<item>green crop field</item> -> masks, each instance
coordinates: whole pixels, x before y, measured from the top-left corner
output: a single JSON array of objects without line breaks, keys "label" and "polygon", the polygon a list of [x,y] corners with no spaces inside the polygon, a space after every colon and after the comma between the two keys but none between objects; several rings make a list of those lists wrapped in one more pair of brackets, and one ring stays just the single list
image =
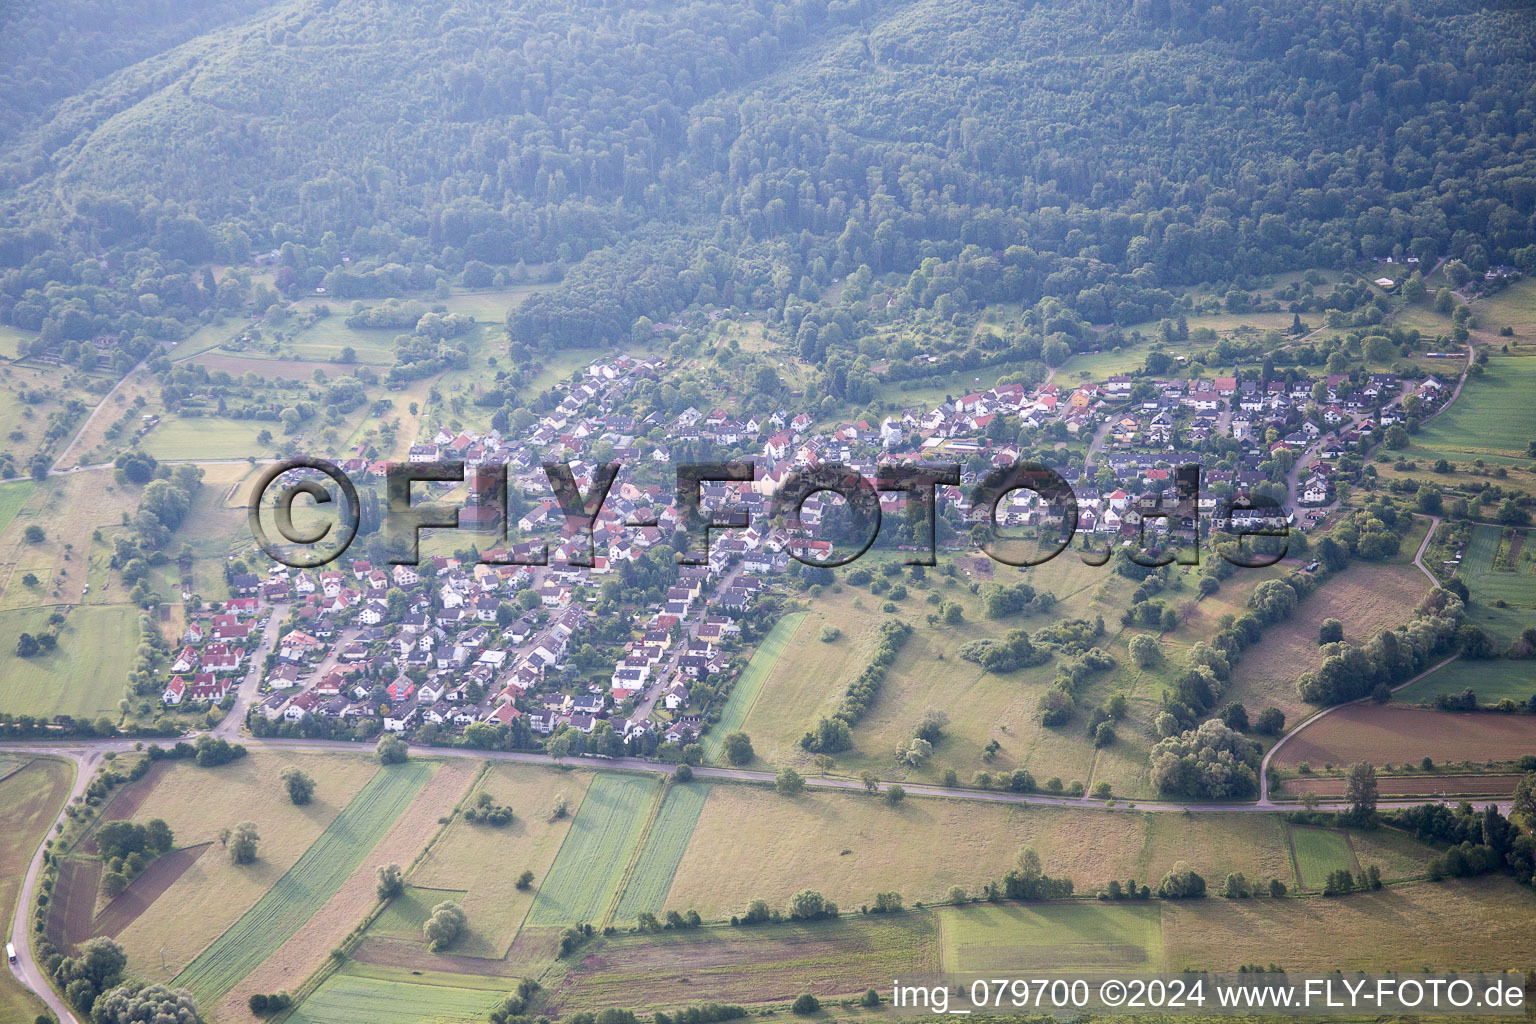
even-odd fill
[{"label": "green crop field", "polygon": [[1339,869],[1356,870],[1355,858],[1345,832],[1328,829],[1293,827],[1289,832],[1299,876],[1298,882],[1305,888],[1322,889],[1329,873]]},{"label": "green crop field", "polygon": [[951,972],[1030,970],[1054,972],[1110,970],[1148,970],[1163,960],[1159,905],[1155,903],[1112,904],[1075,902],[1031,905],[973,904],[939,910],[943,971]]},{"label": "green crop field", "polygon": [[69,613],[54,651],[23,658],[15,654],[17,639],[22,632],[38,633],[50,630],[46,620],[51,609],[9,610],[0,613],[0,708],[9,713],[51,717],[62,714],[93,720],[102,714],[117,719],[131,661],[138,642],[137,612],[133,607],[117,605],[78,607]]},{"label": "green crop field", "polygon": [[719,759],[721,741],[726,734],[740,729],[774,667],[808,613],[796,612],[783,617],[763,640],[739,678],[721,713],[720,719],[711,729],[703,744],[706,760],[713,762]]},{"label": "green crop field", "polygon": [[580,922],[597,923],[606,914],[650,817],[660,787],[652,777],[600,773],[591,784],[560,850],[529,911],[526,925],[568,925]]},{"label": "green crop field", "polygon": [[1492,353],[1484,375],[1469,379],[1457,401],[1443,414],[1430,421],[1414,438],[1414,449],[1422,449],[1432,457],[1444,457],[1454,461],[1464,461],[1479,457],[1489,461],[1505,462],[1511,459],[1523,460],[1527,444],[1536,434],[1536,405],[1529,397],[1536,392],[1536,356],[1506,356]]},{"label": "green crop field", "polygon": [[288,940],[341,885],[420,791],[435,768],[431,763],[413,762],[380,770],[271,889],[174,979],[174,985],[191,989],[203,1005],[211,1005]]},{"label": "green crop field", "polygon": [[506,979],[437,974],[419,975],[385,969],[351,966],[344,972],[330,977],[287,1018],[290,1024],[377,1024],[382,1021],[397,1024],[477,1024],[487,1018],[490,1010],[506,995],[510,984]]},{"label": "green crop field", "polygon": [[711,785],[696,783],[671,786],[641,848],[638,860],[620,900],[614,919],[623,922],[634,921],[641,912],[658,913],[662,910],[678,866],[688,846]]},{"label": "green crop field", "polygon": [[[1499,549],[1502,530],[1498,526],[1476,525],[1462,558],[1458,574],[1466,581],[1472,600],[1468,613],[1472,621],[1505,642],[1512,641],[1520,631],[1531,624],[1533,611],[1536,607],[1536,574],[1524,571],[1498,571],[1493,568],[1495,556]],[[1497,601],[1504,602],[1503,608],[1496,605]]]},{"label": "green crop field", "polygon": [[1437,695],[1458,693],[1467,688],[1472,689],[1480,703],[1490,704],[1507,697],[1523,704],[1536,692],[1536,671],[1530,662],[1519,660],[1490,660],[1470,661],[1458,660],[1393,694],[1393,700],[1414,703],[1432,703]]}]

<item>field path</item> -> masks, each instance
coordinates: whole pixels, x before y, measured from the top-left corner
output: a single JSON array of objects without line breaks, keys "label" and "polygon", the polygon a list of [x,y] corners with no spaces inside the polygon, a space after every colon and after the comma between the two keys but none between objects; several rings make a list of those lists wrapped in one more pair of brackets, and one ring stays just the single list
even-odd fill
[{"label": "field path", "polygon": [[50,475],[58,471],[58,467],[64,460],[104,406],[123,386],[126,382],[138,372],[145,364],[141,361],[119,379],[113,387],[92,410],[61,451],[49,468]]}]

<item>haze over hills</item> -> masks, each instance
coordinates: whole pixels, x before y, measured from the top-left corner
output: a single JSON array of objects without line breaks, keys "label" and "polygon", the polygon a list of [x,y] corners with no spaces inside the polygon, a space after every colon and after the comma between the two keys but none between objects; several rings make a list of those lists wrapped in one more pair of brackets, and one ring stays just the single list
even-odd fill
[{"label": "haze over hills", "polygon": [[[47,250],[138,249],[193,264],[291,243],[315,249],[279,286],[308,292],[328,279],[337,296],[393,294],[474,260],[500,265],[557,261],[570,272],[564,287],[527,304],[510,324],[514,341],[530,346],[626,336],[638,315],[661,318],[696,300],[783,310],[786,299],[815,303],[825,285],[866,265],[876,275],[938,257],[945,265],[919,288],[919,301],[1058,298],[1089,322],[1137,322],[1169,311],[1166,286],[1404,252],[1465,257],[1470,264],[1529,261],[1536,174],[1529,138],[1535,49],[1529,5],[1343,3],[1230,5],[1089,0],[1020,6],[996,3],[691,3],[684,6],[338,2],[212,5],[125,21],[112,51],[54,78],[78,90],[46,109],[40,94],[0,161],[9,229],[0,240],[0,264],[16,269]],[[71,296],[67,287],[16,306],[36,278],[10,282],[0,317],[35,331]],[[45,15],[12,12],[22,39]],[[78,285],[65,270],[46,280]],[[342,247],[358,261],[341,272]]]}]

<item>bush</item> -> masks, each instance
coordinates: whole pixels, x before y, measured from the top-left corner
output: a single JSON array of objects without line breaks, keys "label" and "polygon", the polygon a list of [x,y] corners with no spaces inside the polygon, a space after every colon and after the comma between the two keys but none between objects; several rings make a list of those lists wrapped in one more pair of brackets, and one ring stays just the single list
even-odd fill
[{"label": "bush", "polygon": [[828,625],[822,628],[820,635],[821,642],[828,643],[832,643],[838,640],[842,636],[839,627]]},{"label": "bush", "polygon": [[819,1000],[813,995],[809,993],[804,993],[796,998],[791,1008],[793,1013],[800,1015],[808,1015],[818,1012],[821,1007]]},{"label": "bush", "polygon": [[1165,899],[1201,898],[1206,895],[1206,884],[1204,879],[1185,862],[1178,860],[1158,885],[1158,895]]},{"label": "bush", "polygon": [[749,764],[754,758],[755,754],[750,739],[743,731],[733,731],[725,736],[722,741],[722,751],[729,762],[737,766]]},{"label": "bush", "polygon": [[458,940],[467,928],[467,916],[460,905],[449,901],[445,901],[434,906],[430,918],[424,923],[423,930],[430,949],[435,952],[448,948]]}]

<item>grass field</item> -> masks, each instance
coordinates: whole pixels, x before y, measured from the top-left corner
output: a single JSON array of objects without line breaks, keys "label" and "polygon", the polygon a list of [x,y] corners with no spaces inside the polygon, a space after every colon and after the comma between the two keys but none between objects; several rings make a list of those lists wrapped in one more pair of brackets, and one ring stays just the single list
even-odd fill
[{"label": "grass field", "polygon": [[[464,891],[464,906],[470,922],[469,934],[453,947],[455,955],[499,958],[505,955],[571,828],[573,817],[578,815],[594,773],[536,766],[500,763],[492,766],[481,781],[480,790],[489,793],[496,803],[514,808],[514,822],[500,828],[471,824],[457,817],[411,873],[410,880],[414,886]],[[514,882],[524,869],[533,871],[536,880],[531,890],[518,890]],[[550,819],[551,809],[558,795],[564,798],[571,813],[561,819]],[[408,938],[423,942],[419,926]]]},{"label": "grass field", "polygon": [[1304,761],[1316,769],[1362,761],[1378,764],[1415,762],[1427,755],[1438,763],[1506,761],[1536,752],[1536,716],[1481,713],[1453,714],[1388,704],[1384,706],[1360,705],[1343,708],[1307,727],[1277,753],[1273,765],[1280,770],[1293,771]]},{"label": "grass field", "polygon": [[617,922],[633,922],[642,911],[659,914],[662,910],[679,864],[690,842],[697,822],[711,788],[708,784],[696,783],[669,786],[657,816],[650,828],[625,887],[614,916]]},{"label": "grass field", "polygon": [[541,886],[526,918],[529,925],[568,925],[580,922],[599,923],[609,910],[661,790],[656,780],[650,777],[601,773],[593,780],[555,860]]},{"label": "grass field", "polygon": [[[62,760],[38,758],[0,779],[0,917],[9,925],[15,915],[17,894],[28,864],[69,793],[73,775],[70,765]],[[30,1021],[44,1010],[43,1004],[17,982],[9,970],[0,971],[0,1021]]]},{"label": "grass field", "polygon": [[1523,704],[1536,692],[1536,667],[1526,660],[1502,660],[1470,661],[1458,660],[1395,693],[1392,700],[1410,703],[1432,703],[1437,695],[1458,693],[1465,688],[1473,689],[1480,703],[1490,704],[1507,697]]},{"label": "grass field", "polygon": [[50,630],[47,609],[10,610],[0,613],[0,711],[46,717],[63,715],[92,720],[104,715],[117,720],[131,662],[138,643],[138,612],[130,606],[78,607],[68,613],[55,651],[22,658],[15,653],[18,636],[24,631],[36,634]]},{"label": "grass field", "polygon": [[1041,905],[1007,905],[975,904],[935,911],[940,924],[943,971],[960,973],[1035,970],[1048,972],[1125,970],[1146,973],[1163,960],[1159,905],[1151,902],[1110,906],[1076,902]]},{"label": "grass field", "polygon": [[369,927],[369,933],[388,938],[418,941],[423,939],[423,926],[431,915],[432,907],[444,901],[452,901],[462,905],[467,892],[459,890],[429,888],[407,885],[402,893],[391,901],[389,905]]},{"label": "grass field", "polygon": [[732,1003],[788,1002],[804,991],[823,997],[860,994],[871,985],[886,986],[891,978],[933,973],[938,967],[937,932],[932,914],[915,913],[804,924],[789,923],[750,928],[712,927],[639,936],[623,935],[597,941],[559,982],[550,986],[548,1011],[562,1013],[613,1006],[658,1009],[715,1000]]},{"label": "grass field", "polygon": [[412,762],[379,770],[283,877],[246,913],[206,949],[175,979],[176,986],[189,988],[204,1003],[214,1002],[272,953],[331,896],[427,782],[435,766],[424,762]]},{"label": "grass field", "polygon": [[[1499,549],[1502,531],[1498,526],[1476,525],[1462,558],[1459,574],[1467,584],[1472,600],[1468,615],[1473,622],[1506,642],[1514,639],[1522,629],[1528,627],[1536,616],[1536,574],[1525,571],[1500,571],[1494,569],[1494,558]],[[1496,602],[1503,602],[1505,607],[1498,607]]]},{"label": "grass field", "polygon": [[[35,486],[0,534],[0,610],[80,603],[88,574],[86,558],[95,529],[121,526],[122,513],[135,513],[141,488],[115,485],[109,472],[89,472],[53,477]],[[26,528],[35,525],[43,529],[45,536],[39,543],[26,540]],[[39,580],[34,586],[22,583],[28,572]]]},{"label": "grass field", "polygon": [[1536,404],[1529,400],[1536,391],[1536,357],[1503,355],[1494,350],[1482,377],[1470,377],[1457,401],[1445,412],[1425,425],[1415,437],[1410,455],[1464,461],[1480,457],[1493,462],[1524,459],[1527,442],[1536,435]]},{"label": "grass field", "polygon": [[1316,890],[1322,889],[1330,872],[1343,869],[1355,872],[1358,867],[1346,833],[1332,829],[1293,827],[1288,830],[1289,840],[1293,849],[1298,873],[1298,883],[1304,888]]},{"label": "grass field", "polygon": [[720,718],[703,742],[706,761],[715,762],[719,759],[721,741],[726,734],[741,729],[767,680],[786,648],[809,613],[799,612],[787,615],[777,623],[763,640],[738,679],[721,713]]},{"label": "grass field", "polygon": [[381,1020],[396,1024],[474,1024],[486,1020],[490,1010],[506,995],[509,986],[505,980],[445,975],[432,975],[351,965],[344,971],[329,978],[286,1019],[292,1024],[378,1024]]},{"label": "grass field", "polygon": [[15,517],[27,499],[32,493],[35,485],[32,481],[23,479],[0,484],[0,532],[3,532]]},{"label": "grass field", "polygon": [[35,332],[29,331],[7,325],[0,327],[0,357],[7,359],[17,359],[20,341],[25,340],[29,343],[37,336]]}]

